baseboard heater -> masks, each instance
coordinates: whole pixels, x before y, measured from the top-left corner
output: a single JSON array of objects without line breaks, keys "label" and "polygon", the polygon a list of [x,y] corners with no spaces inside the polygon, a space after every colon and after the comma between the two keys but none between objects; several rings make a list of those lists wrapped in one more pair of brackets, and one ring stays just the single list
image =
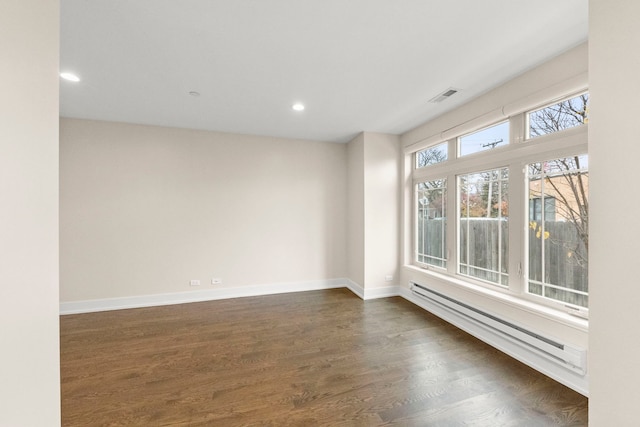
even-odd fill
[{"label": "baseboard heater", "polygon": [[411,292],[415,295],[425,299],[443,309],[477,325],[488,328],[514,343],[523,346],[568,369],[581,375],[586,375],[586,350],[558,342],[486,312],[419,284],[410,281]]}]

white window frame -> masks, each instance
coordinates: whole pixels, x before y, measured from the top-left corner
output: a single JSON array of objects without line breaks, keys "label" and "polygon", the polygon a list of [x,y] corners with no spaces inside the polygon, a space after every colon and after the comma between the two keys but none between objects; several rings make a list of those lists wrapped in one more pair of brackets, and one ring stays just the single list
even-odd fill
[{"label": "white window frame", "polygon": [[[456,194],[456,210],[455,214],[456,228],[456,236],[457,240],[456,245],[457,251],[456,274],[468,280],[485,283],[492,286],[505,287],[503,284],[481,279],[469,274],[461,273],[462,267],[461,261],[463,249],[460,243],[461,233],[460,212],[461,210],[459,193],[460,185],[460,178],[468,174],[458,174],[456,178],[456,186],[455,190]],[[498,275],[507,274],[507,277],[511,277],[509,273],[502,273],[499,266],[498,271],[495,271]],[[506,167],[497,167],[491,169],[492,171],[496,170],[509,169]],[[510,215],[506,218],[509,223],[509,236],[511,233]],[[486,170],[473,171],[473,174],[478,173],[487,172]],[[467,270],[473,269],[474,267],[467,264],[466,266]],[[510,272],[509,267],[507,264],[507,271]],[[503,265],[501,261],[499,265]],[[510,180],[507,181],[510,185]],[[467,261],[469,261],[467,254]],[[467,238],[470,239],[469,235]]]},{"label": "white window frame", "polygon": [[[422,269],[426,274],[435,273],[439,279],[449,277],[452,283],[466,283],[489,292],[497,292],[561,311],[574,313],[579,312],[581,316],[588,317],[588,308],[571,307],[565,303],[538,296],[527,292],[526,259],[528,253],[526,231],[529,225],[527,221],[529,207],[528,202],[525,174],[525,167],[530,163],[580,154],[588,154],[587,124],[528,139],[528,113],[560,101],[554,101],[535,106],[508,118],[510,129],[510,143],[505,146],[460,157],[458,151],[458,138],[471,132],[466,132],[444,139],[435,140],[428,147],[421,146],[421,150],[444,142],[448,142],[448,158],[446,162],[416,168],[415,152],[410,152],[410,162],[413,166],[411,175],[412,191],[411,235],[410,242],[412,265]],[[459,263],[458,258],[459,247],[457,176],[500,167],[507,167],[509,171],[509,279],[506,287],[458,274]],[[420,182],[443,178],[447,180],[447,267],[443,268],[418,262],[416,258],[416,185]],[[481,130],[506,120],[502,119],[482,124],[475,130]],[[569,99],[587,92],[582,90],[560,99]]]},{"label": "white window frame", "polygon": [[[525,124],[525,132],[523,137],[527,141],[533,141],[541,137],[547,135],[543,135],[532,137],[530,134],[530,113],[537,111],[542,110],[555,105],[569,100],[589,93],[588,90],[586,90],[567,96],[563,97],[559,100],[548,102],[535,108],[528,109],[524,114]],[[576,127],[583,127],[581,126],[573,126]],[[573,128],[568,128],[566,131]]]},{"label": "white window frame", "polygon": [[[413,209],[414,214],[413,219],[413,229],[415,230],[413,242],[414,246],[412,252],[417,264],[418,263],[425,268],[433,268],[445,270],[446,268],[424,262],[418,261],[419,241],[418,235],[419,225],[419,215],[418,215],[420,207],[417,195],[419,191],[417,186],[421,183],[416,183],[413,190],[414,192],[415,205]],[[442,179],[445,183],[444,187],[442,187],[447,197],[445,200],[444,216],[448,221],[448,202],[449,184],[446,179]],[[448,246],[443,247],[443,258],[441,259],[446,265],[448,257],[447,250]],[[449,245],[446,241],[447,231],[445,228],[444,235],[446,244]]]}]

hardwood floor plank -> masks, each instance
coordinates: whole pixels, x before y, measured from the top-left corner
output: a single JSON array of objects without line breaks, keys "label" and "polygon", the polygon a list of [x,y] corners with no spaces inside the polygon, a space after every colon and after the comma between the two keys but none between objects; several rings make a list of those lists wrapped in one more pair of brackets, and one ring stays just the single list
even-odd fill
[{"label": "hardwood floor plank", "polygon": [[280,426],[485,425],[490,426],[587,425],[587,399],[400,298],[362,301],[347,290],[339,289],[168,306],[61,316],[62,425],[67,426],[241,426]]}]

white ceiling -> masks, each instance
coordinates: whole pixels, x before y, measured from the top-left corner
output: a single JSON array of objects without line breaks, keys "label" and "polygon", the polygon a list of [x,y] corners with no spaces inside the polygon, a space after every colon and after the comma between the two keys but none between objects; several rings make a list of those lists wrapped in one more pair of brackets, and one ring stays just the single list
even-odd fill
[{"label": "white ceiling", "polygon": [[[282,137],[345,142],[361,131],[400,134],[465,102],[587,39],[588,1],[582,0],[174,0],[61,0],[61,71],[73,71],[81,77],[81,83],[61,82],[61,116]],[[440,105],[427,102],[451,86],[462,90]],[[307,105],[304,112],[292,112],[291,105],[298,101]],[[200,92],[200,97],[189,96],[190,91]]]}]

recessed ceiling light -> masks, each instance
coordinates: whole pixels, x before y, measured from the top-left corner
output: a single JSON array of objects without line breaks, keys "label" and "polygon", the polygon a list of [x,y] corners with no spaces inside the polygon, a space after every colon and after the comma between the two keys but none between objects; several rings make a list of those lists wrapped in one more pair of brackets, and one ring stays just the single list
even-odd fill
[{"label": "recessed ceiling light", "polygon": [[294,103],[291,108],[295,111],[302,111],[306,108],[305,107],[302,103]]},{"label": "recessed ceiling light", "polygon": [[62,72],[61,74],[60,72],[60,77],[68,81],[75,82],[79,82],[80,80],[80,78],[76,75],[72,73],[68,72]]}]

